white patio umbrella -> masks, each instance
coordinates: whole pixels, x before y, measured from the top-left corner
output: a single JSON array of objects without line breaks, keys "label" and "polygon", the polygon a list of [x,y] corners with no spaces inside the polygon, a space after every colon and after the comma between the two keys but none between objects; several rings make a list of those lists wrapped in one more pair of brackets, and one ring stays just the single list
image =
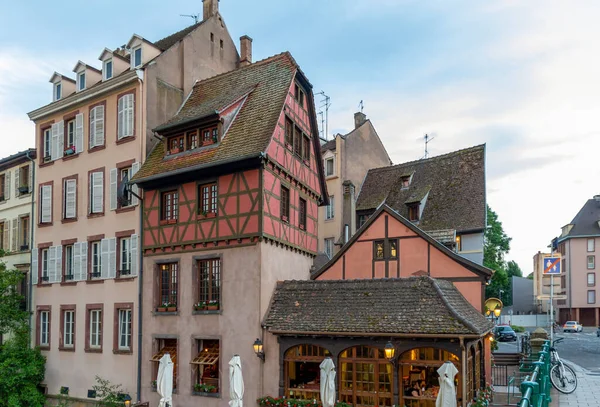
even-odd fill
[{"label": "white patio umbrella", "polygon": [[323,407],[333,407],[335,403],[335,380],[336,372],[334,364],[330,357],[324,359],[320,365],[320,394]]},{"label": "white patio umbrella", "polygon": [[456,396],[456,390],[454,384],[454,378],[458,372],[458,371],[452,362],[446,361],[437,371],[439,375],[440,389],[436,401],[436,407],[457,407]]},{"label": "white patio umbrella", "polygon": [[243,380],[241,364],[241,360],[238,355],[234,355],[229,363],[229,370],[230,392],[230,399],[229,403],[230,407],[243,407],[244,384]]},{"label": "white patio umbrella", "polygon": [[173,383],[173,363],[168,352],[160,359],[157,380],[157,391],[161,398],[159,403],[159,407],[167,407],[165,406],[173,407],[172,401]]}]

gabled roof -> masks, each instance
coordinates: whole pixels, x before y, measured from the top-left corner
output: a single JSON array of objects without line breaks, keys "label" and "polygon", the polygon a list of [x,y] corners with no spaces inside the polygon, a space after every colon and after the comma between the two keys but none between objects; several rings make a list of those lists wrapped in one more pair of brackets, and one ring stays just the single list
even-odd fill
[{"label": "gabled roof", "polygon": [[101,71],[96,68],[85,63],[79,60],[75,66],[73,70],[73,72],[79,72],[81,67],[83,67],[87,69],[89,69],[98,73],[101,73]]},{"label": "gabled roof", "polygon": [[153,45],[162,51],[164,51],[183,39],[186,36],[198,27],[203,24],[204,21],[202,21],[187,27],[179,31],[159,40],[154,42]]},{"label": "gabled roof", "polygon": [[580,210],[570,223],[573,226],[567,235],[561,236],[560,240],[563,240],[574,237],[600,236],[600,196],[599,199],[589,199]]},{"label": "gabled roof", "polygon": [[387,213],[410,229],[415,233],[435,247],[444,254],[476,274],[486,279],[491,278],[493,271],[486,267],[476,263],[454,252],[438,241],[387,205],[384,204],[379,207],[341,249],[321,268],[312,272],[311,279],[316,279],[335,263],[339,258],[343,256],[353,243],[359,239],[363,232],[369,228],[383,212]]},{"label": "gabled roof", "polygon": [[[409,209],[406,203],[424,195],[423,191],[430,190],[419,223],[419,228],[426,230],[453,229],[458,231],[483,230],[486,224],[485,161],[485,145],[480,145],[436,157],[370,170],[366,177],[357,200],[356,211],[372,210],[384,203],[407,218]],[[401,177],[413,173],[410,186],[404,189],[401,188]]]},{"label": "gabled roof", "polygon": [[333,139],[328,141],[321,145],[321,152],[324,153],[327,151],[332,150],[332,151],[336,149],[336,136],[335,135]]},{"label": "gabled roof", "polygon": [[54,83],[60,81],[64,80],[74,83],[77,82],[71,78],[65,76],[56,72],[55,71],[49,81],[49,82]]},{"label": "gabled roof", "polygon": [[133,43],[136,39],[151,46],[156,48],[160,50],[154,43],[137,34],[134,33],[131,38],[128,42],[127,44],[127,48],[131,48],[131,47]]},{"label": "gabled roof", "polygon": [[390,334],[390,336],[410,336],[416,334],[424,334],[433,336],[446,335],[458,335],[481,336],[493,329],[493,324],[489,321],[468,302],[451,282],[427,277],[412,277],[399,279],[299,281],[290,281],[278,282],[263,324],[271,333],[283,335],[322,335],[351,336],[375,334]]}]

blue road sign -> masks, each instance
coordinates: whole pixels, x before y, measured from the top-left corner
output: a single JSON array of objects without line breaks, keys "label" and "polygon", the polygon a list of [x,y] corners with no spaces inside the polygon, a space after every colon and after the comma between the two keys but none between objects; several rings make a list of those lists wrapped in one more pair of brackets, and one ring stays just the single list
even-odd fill
[{"label": "blue road sign", "polygon": [[561,272],[561,258],[559,257],[546,257],[548,258],[544,258],[544,274],[560,274]]}]

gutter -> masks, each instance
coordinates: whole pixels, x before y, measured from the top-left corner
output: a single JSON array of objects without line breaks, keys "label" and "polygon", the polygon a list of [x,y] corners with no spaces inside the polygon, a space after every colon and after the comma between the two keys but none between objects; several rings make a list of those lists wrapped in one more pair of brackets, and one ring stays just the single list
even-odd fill
[{"label": "gutter", "polygon": [[480,338],[486,335],[488,331],[480,335],[470,334],[439,334],[395,333],[353,332],[329,332],[307,331],[289,331],[269,330],[270,334],[283,336],[287,335],[300,336],[300,335],[307,336],[346,336],[369,337],[384,337],[425,338],[429,338],[433,339],[438,338],[448,338],[452,339],[467,338]]},{"label": "gutter", "polygon": [[30,155],[30,149],[26,153],[26,157],[31,163],[32,171],[31,200],[31,204],[30,229],[31,227],[30,236],[30,269],[28,285],[28,294],[29,328],[28,343],[28,347],[31,347],[32,335],[32,320],[33,278],[33,274],[34,270],[31,269],[32,265],[33,255],[34,230],[35,218],[34,220],[35,208],[35,168],[36,168],[34,159]]}]

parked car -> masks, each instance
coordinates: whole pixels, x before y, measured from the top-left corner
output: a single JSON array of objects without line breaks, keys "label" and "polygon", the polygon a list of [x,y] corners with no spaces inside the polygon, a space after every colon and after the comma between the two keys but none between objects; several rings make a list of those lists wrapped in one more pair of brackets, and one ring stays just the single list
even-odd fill
[{"label": "parked car", "polygon": [[582,332],[583,328],[583,326],[576,321],[568,321],[564,324],[563,328],[563,332],[573,332],[577,333],[578,332]]},{"label": "parked car", "polygon": [[501,341],[515,341],[517,340],[517,336],[515,332],[510,326],[506,325],[500,325],[495,327],[494,332],[495,339],[500,342]]}]

